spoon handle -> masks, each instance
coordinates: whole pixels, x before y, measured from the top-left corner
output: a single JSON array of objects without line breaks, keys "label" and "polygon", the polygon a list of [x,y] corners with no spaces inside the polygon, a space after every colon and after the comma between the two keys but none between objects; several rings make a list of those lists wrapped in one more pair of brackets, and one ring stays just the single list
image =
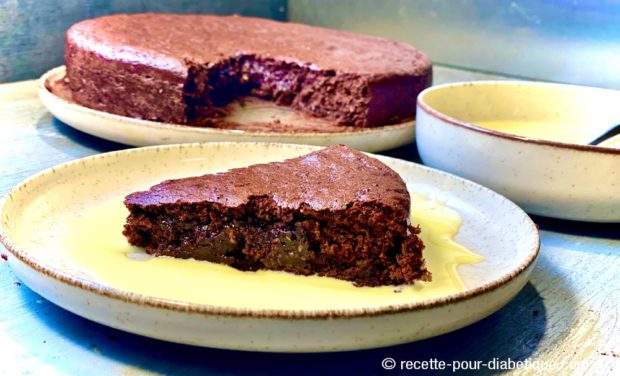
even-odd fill
[{"label": "spoon handle", "polygon": [[620,134],[620,123],[612,127],[600,136],[588,143],[588,145],[597,145],[608,139],[609,139],[614,136]]}]

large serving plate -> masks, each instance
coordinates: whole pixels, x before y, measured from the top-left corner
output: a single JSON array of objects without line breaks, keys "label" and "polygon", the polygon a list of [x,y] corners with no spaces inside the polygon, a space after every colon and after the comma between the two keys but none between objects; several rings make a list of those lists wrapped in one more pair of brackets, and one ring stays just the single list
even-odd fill
[{"label": "large serving plate", "polygon": [[[538,231],[527,215],[509,200],[475,183],[416,164],[386,157],[375,156],[400,174],[411,191],[443,201],[463,219],[456,241],[486,258],[480,263],[460,266],[458,271],[465,285],[464,291],[424,296],[425,284],[418,285],[421,294],[357,288],[337,289],[331,284],[318,283],[301,294],[286,284],[276,284],[270,279],[253,279],[251,294],[242,287],[252,275],[238,271],[238,277],[201,286],[183,283],[190,275],[163,268],[155,270],[143,290],[137,291],[131,273],[120,276],[127,262],[137,262],[127,257],[112,260],[101,275],[89,267],[101,252],[112,251],[99,243],[118,240],[126,245],[120,233],[126,216],[121,200],[130,192],[145,189],[161,180],[201,174],[298,156],[318,149],[310,146],[258,143],[206,143],[147,147],[97,155],[57,166],[34,176],[13,189],[2,201],[0,237],[9,252],[9,262],[17,277],[37,293],[69,311],[102,324],[143,335],[181,343],[231,349],[292,352],[331,351],[377,347],[418,340],[455,330],[481,319],[505,305],[526,284],[539,249]],[[170,298],[170,287],[174,282],[188,292],[180,299]],[[114,214],[92,215],[103,206],[111,204],[120,210]],[[105,275],[118,277],[131,283],[110,283]],[[296,283],[305,278],[328,279],[292,276]],[[189,260],[190,266],[201,262]],[[75,256],[83,261],[76,264]]]},{"label": "large serving plate", "polygon": [[[145,146],[180,143],[218,141],[247,142],[276,142],[324,146],[338,144],[344,144],[364,151],[373,152],[391,149],[413,142],[415,121],[411,121],[399,124],[363,129],[334,125],[324,120],[305,116],[287,107],[277,106],[269,102],[249,99],[241,103],[235,103],[230,106],[230,114],[226,119],[228,129],[198,127],[176,124],[170,124],[127,117],[90,109],[74,102],[63,81],[65,74],[65,67],[61,66],[48,71],[39,79],[39,95],[44,105],[54,116],[68,125],[83,132],[105,139],[133,146]],[[295,133],[289,130],[295,128]]]}]

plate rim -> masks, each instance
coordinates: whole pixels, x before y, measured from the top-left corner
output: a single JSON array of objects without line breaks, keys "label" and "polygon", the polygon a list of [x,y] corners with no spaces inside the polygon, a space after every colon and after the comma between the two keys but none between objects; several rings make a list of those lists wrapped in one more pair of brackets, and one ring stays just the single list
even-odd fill
[{"label": "plate rim", "polygon": [[[540,252],[540,234],[536,225],[522,209],[502,195],[476,183],[436,169],[396,158],[378,155],[379,159],[386,159],[394,163],[413,166],[449,179],[454,179],[473,186],[506,202],[529,224],[530,232],[534,238],[534,248],[529,250],[525,260],[507,274],[475,288],[444,296],[421,301],[375,307],[366,307],[350,309],[324,309],[314,310],[237,308],[194,303],[149,296],[108,286],[70,274],[57,268],[45,265],[14,244],[4,226],[4,221],[0,221],[0,241],[12,255],[35,271],[71,286],[86,290],[97,295],[133,304],[172,311],[230,317],[237,317],[297,320],[371,317],[392,314],[406,313],[431,309],[442,306],[462,302],[499,289],[522,274],[533,266]],[[0,213],[4,214],[9,201],[16,194],[32,182],[51,174],[61,169],[66,169],[95,160],[108,158],[114,155],[141,153],[157,149],[161,150],[217,146],[228,146],[263,147],[276,146],[310,151],[324,148],[319,146],[263,142],[206,142],[200,143],[157,145],[102,153],[76,159],[56,165],[35,174],[13,187],[0,201]],[[378,156],[367,152],[373,157]]]},{"label": "plate rim", "polygon": [[39,95],[47,109],[45,98],[58,102],[76,111],[104,119],[112,119],[118,122],[127,123],[137,127],[153,130],[152,129],[184,132],[185,134],[198,133],[209,135],[247,136],[256,137],[278,137],[321,138],[339,136],[355,136],[369,135],[386,132],[388,133],[401,131],[410,128],[413,132],[416,123],[415,119],[398,124],[393,124],[374,127],[368,127],[355,129],[339,132],[314,132],[258,131],[235,129],[225,129],[206,127],[201,127],[172,123],[167,123],[135,118],[125,116],[92,109],[74,102],[69,101],[53,93],[48,87],[47,83],[50,78],[66,71],[65,65],[60,65],[49,70],[40,77],[38,81],[38,87]]}]

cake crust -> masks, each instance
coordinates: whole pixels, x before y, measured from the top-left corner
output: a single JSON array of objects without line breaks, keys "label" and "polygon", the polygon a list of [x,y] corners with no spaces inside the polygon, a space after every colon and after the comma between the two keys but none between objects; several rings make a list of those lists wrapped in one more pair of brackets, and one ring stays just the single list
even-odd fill
[{"label": "cake crust", "polygon": [[180,202],[189,204],[205,202],[210,202],[229,207],[237,207],[248,203],[250,198],[263,196],[267,193],[279,207],[296,210],[304,206],[317,211],[326,211],[346,210],[351,203],[378,204],[394,208],[399,220],[405,220],[409,214],[410,197],[405,184],[397,173],[381,162],[347,146],[337,145],[287,161],[253,165],[249,168],[232,169],[221,173],[165,181],[152,187],[147,192],[138,192],[127,195],[126,204],[144,206],[173,204]]},{"label": "cake crust", "polygon": [[426,55],[409,45],[380,38],[291,23],[286,23],[250,17],[229,16],[162,14],[122,14],[81,21],[67,31],[65,54],[68,78],[75,100],[83,105],[113,113],[153,120],[209,126],[222,115],[222,105],[239,96],[252,95],[286,105],[308,114],[329,119],[339,124],[366,127],[401,121],[414,117],[416,95],[431,83],[431,64]]},{"label": "cake crust", "polygon": [[416,280],[430,280],[430,273],[425,269],[422,253],[424,246],[417,236],[420,230],[408,224],[410,199],[405,184],[398,174],[377,160],[344,146],[334,146],[296,158],[274,163],[255,165],[222,173],[165,181],[145,191],[132,193],[126,197],[125,204],[131,212],[123,232],[131,244],[144,247],[151,254],[205,260],[226,264],[242,270],[279,270],[305,275],[315,274],[348,280],[366,286],[412,283]]}]

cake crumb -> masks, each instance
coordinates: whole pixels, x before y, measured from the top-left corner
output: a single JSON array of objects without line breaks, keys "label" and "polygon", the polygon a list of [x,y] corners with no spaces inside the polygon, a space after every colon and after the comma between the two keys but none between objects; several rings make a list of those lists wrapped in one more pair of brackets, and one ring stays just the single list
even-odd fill
[{"label": "cake crumb", "polygon": [[0,254],[0,256],[3,260],[8,261],[8,255],[3,253],[4,254]]}]

